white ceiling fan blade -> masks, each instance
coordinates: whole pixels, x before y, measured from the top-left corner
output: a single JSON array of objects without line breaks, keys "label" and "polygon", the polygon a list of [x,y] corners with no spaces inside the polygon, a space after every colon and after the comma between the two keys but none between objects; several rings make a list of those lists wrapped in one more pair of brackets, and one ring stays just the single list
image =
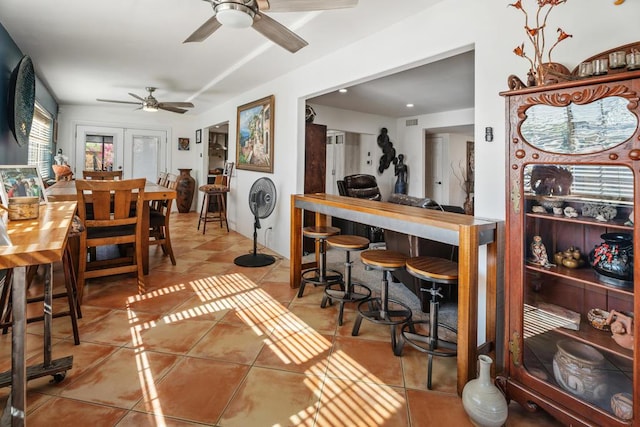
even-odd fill
[{"label": "white ceiling fan blade", "polygon": [[257,12],[254,18],[252,27],[270,40],[289,51],[293,53],[308,45],[306,41],[281,24],[264,14]]},{"label": "white ceiling fan blade", "polygon": [[209,19],[189,36],[183,43],[196,42],[202,42],[215,32],[215,31],[221,27],[221,25],[217,19],[215,15]]},{"label": "white ceiling fan blade", "polygon": [[96,99],[96,101],[103,102],[117,103],[126,104],[140,105],[140,103],[139,102],[127,101],[114,100],[106,99]]},{"label": "white ceiling fan blade", "polygon": [[159,104],[158,103],[157,108],[164,110],[181,114],[184,114],[187,110],[180,108],[169,106],[165,104]]},{"label": "white ceiling fan blade", "polygon": [[357,6],[359,0],[257,0],[257,2],[261,11],[277,12],[296,12],[313,11],[353,7]]},{"label": "white ceiling fan blade", "polygon": [[190,102],[160,102],[157,107],[164,107],[162,106],[168,107],[189,108],[194,108],[194,104]]},{"label": "white ceiling fan blade", "polygon": [[131,96],[135,98],[141,100],[139,101],[145,102],[145,99],[137,95],[132,93],[127,93]]}]

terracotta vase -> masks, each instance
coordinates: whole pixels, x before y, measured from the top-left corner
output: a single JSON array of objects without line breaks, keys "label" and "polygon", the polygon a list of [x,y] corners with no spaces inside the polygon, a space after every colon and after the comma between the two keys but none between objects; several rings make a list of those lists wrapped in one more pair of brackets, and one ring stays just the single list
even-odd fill
[{"label": "terracotta vase", "polygon": [[195,179],[190,174],[191,169],[179,169],[180,173],[177,184],[177,208],[180,213],[187,213],[190,211],[193,199],[195,188]]},{"label": "terracotta vase", "polygon": [[508,408],[506,400],[501,391],[492,383],[490,375],[490,369],[493,361],[489,356],[483,355],[478,356],[479,364],[479,373],[478,378],[470,381],[466,384],[463,390],[462,399],[463,406],[471,421],[474,425],[482,427],[500,427],[505,423],[508,415]]}]

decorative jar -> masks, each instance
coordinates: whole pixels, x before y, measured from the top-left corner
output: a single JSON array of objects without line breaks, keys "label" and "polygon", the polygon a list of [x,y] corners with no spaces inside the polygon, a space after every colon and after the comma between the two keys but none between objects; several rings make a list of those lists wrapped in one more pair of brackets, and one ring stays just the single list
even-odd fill
[{"label": "decorative jar", "polygon": [[193,199],[195,188],[195,179],[190,174],[191,169],[185,169],[179,169],[180,173],[178,178],[176,192],[177,190],[177,208],[180,213],[187,213],[190,211]]},{"label": "decorative jar", "polygon": [[463,389],[462,398],[463,407],[473,424],[480,427],[500,427],[505,423],[508,415],[508,406],[505,398],[501,391],[492,383],[490,375],[490,371],[493,361],[490,356],[483,355],[478,356],[479,366],[479,373],[478,378],[468,382]]},{"label": "decorative jar", "polygon": [[633,236],[629,233],[619,233],[605,233],[600,236],[604,241],[595,247],[589,254],[589,260],[591,265],[597,273],[600,280],[611,285],[623,287],[629,287],[633,286]]}]

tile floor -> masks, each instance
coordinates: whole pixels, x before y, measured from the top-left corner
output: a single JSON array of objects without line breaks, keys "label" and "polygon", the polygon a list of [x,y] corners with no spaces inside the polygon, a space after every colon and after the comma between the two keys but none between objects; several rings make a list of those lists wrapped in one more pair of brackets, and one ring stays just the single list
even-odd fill
[{"label": "tile floor", "polygon": [[[62,382],[51,384],[49,376],[28,382],[28,426],[212,426],[235,427],[290,426],[328,427],[345,426],[419,427],[440,425],[471,426],[455,391],[456,359],[435,359],[432,391],[426,391],[426,356],[406,346],[402,358],[392,355],[387,327],[364,322],[359,337],[350,336],[355,311],[347,307],[344,326],[337,326],[337,305],[320,309],[321,289],[309,287],[299,300],[289,285],[289,260],[279,258],[274,265],[260,268],[242,268],[233,263],[235,257],[252,251],[252,241],[233,232],[227,233],[210,223],[205,236],[196,230],[197,214],[175,214],[172,223],[173,246],[178,262],[174,267],[157,246],[150,250],[151,267],[145,296],[135,294],[135,280],[127,275],[91,281],[86,288],[80,323],[81,345],[73,346],[69,317],[54,319],[53,358],[74,355],[73,367]],[[548,426],[556,423],[544,414],[528,414],[516,403],[510,405],[507,426]],[[42,322],[28,325],[27,348],[29,364],[42,362]],[[10,334],[0,336],[0,370],[10,369]],[[4,407],[10,389],[0,389],[0,404]],[[61,284],[59,265],[54,283]]]}]

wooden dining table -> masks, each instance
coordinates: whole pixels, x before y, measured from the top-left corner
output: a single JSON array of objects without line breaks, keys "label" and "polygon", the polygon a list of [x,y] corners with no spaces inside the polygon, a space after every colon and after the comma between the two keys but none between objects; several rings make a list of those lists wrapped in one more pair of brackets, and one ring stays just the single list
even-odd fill
[{"label": "wooden dining table", "polygon": [[[459,274],[458,287],[457,365],[457,392],[461,395],[465,384],[476,377],[476,363],[478,353],[489,353],[495,356],[496,344],[497,287],[503,276],[500,266],[504,256],[504,222],[496,220],[371,200],[325,194],[300,194],[291,196],[290,285],[296,288],[300,286],[302,268],[310,267],[302,264],[302,245],[303,211],[315,212],[315,225],[329,225],[332,216],[457,246],[459,250],[458,265]],[[482,348],[478,348],[477,342],[478,326],[478,291],[480,252],[482,246],[486,246],[486,340]]]},{"label": "wooden dining table", "polygon": [[[57,380],[63,379],[66,371],[72,367],[73,356],[51,360],[51,310],[44,310],[43,363],[27,367],[25,358],[27,287],[26,273],[27,267],[34,265],[44,265],[51,269],[51,264],[62,260],[76,206],[75,201],[42,204],[39,208],[39,218],[32,219],[8,221],[5,214],[0,217],[0,269],[13,269],[11,287],[12,331],[12,358],[11,371],[0,374],[0,388],[11,384],[11,393],[0,422],[1,425],[24,426],[26,422],[26,383],[30,379],[51,375]],[[45,285],[45,296],[44,305],[51,307],[52,301],[53,273]]]},{"label": "wooden dining table", "polygon": [[[172,200],[176,199],[177,195],[177,191],[152,182],[147,181],[144,192],[144,205],[142,234],[143,269],[145,274],[149,274],[149,203],[153,201]],[[59,181],[46,189],[45,192],[48,201],[77,201],[77,195],[75,181]]]}]

